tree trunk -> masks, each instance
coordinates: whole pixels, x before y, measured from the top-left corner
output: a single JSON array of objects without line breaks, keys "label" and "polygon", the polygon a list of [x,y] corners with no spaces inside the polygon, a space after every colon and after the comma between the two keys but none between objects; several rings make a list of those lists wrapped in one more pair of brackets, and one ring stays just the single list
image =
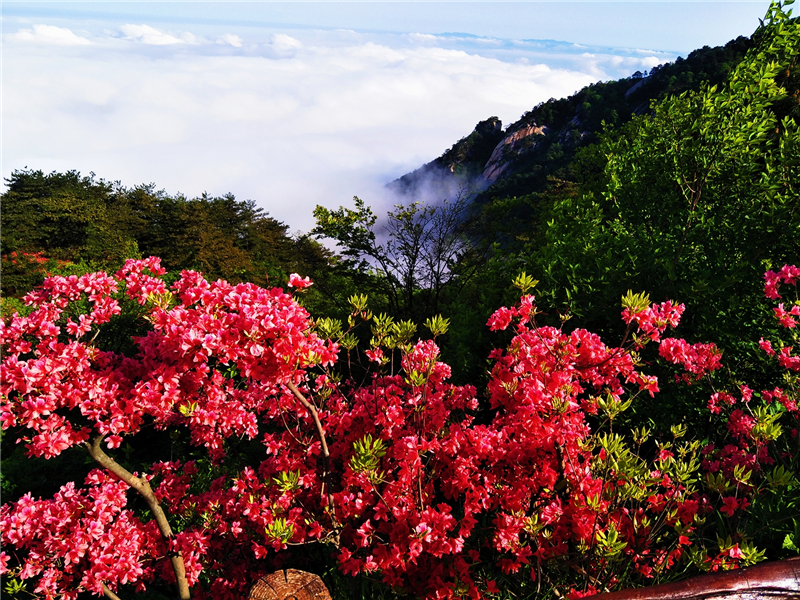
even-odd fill
[{"label": "tree trunk", "polygon": [[289,569],[285,571],[278,571],[262,577],[251,589],[248,600],[332,600],[329,592],[319,576],[306,572],[293,569]]}]

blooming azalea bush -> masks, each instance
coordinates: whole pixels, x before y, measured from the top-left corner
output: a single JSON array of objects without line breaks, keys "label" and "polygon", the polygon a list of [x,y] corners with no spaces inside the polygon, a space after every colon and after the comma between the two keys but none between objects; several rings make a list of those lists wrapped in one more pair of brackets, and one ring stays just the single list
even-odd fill
[{"label": "blooming azalea bush", "polygon": [[[0,509],[3,547],[0,570],[18,582],[34,580],[34,594],[75,599],[81,591],[110,595],[124,586],[140,591],[157,580],[176,584],[180,597],[242,598],[257,577],[276,568],[291,547],[313,544],[330,548],[342,574],[374,575],[398,590],[431,598],[492,595],[511,585],[557,587],[573,597],[664,576],[680,564],[693,563],[701,569],[730,568],[758,561],[763,555],[737,530],[723,538],[712,534],[712,514],[738,524],[761,495],[793,483],[793,470],[791,450],[780,452],[781,420],[797,424],[797,383],[757,393],[744,386],[712,395],[708,409],[728,424],[724,446],[683,440],[685,428],[673,427],[673,439],[653,444],[644,428],[625,435],[613,428],[615,419],[637,399],[656,396],[659,382],[643,371],[638,351],[655,343],[663,360],[681,367],[684,381],[695,383],[721,367],[721,353],[711,344],[693,344],[669,336],[685,308],[670,302],[652,305],[644,295],[627,294],[622,316],[628,328],[623,343],[612,348],[591,332],[539,325],[529,277],[516,280],[524,295],[516,306],[499,309],[489,320],[490,330],[513,329],[509,346],[493,351],[490,383],[484,396],[471,386],[453,386],[435,340],[448,326],[441,317],[427,322],[434,339],[414,341],[415,325],[368,313],[365,297],[353,297],[350,330],[331,320],[314,321],[293,297],[281,290],[206,281],[200,274],[186,270],[168,287],[157,258],[128,262],[119,273],[50,278],[25,299],[33,311],[2,322],[2,426],[16,431],[31,456],[54,457],[74,446],[83,447],[96,464],[81,487],[69,482],[51,499],[23,498]],[[132,471],[123,454],[148,430],[185,431],[195,449],[189,456],[165,457],[140,472]],[[96,337],[119,316],[122,302],[135,302],[149,326],[126,354],[100,348]],[[365,354],[368,378],[356,381],[346,366],[359,354],[352,330],[362,319],[371,322],[373,340]],[[260,449],[246,466],[230,457],[231,446],[246,438]],[[777,276],[768,275],[768,293],[797,282],[798,270],[786,266]],[[780,306],[779,321],[794,332],[796,311]],[[792,348],[772,350],[786,369],[794,369]],[[288,284],[300,291],[313,282],[292,274]]]}]

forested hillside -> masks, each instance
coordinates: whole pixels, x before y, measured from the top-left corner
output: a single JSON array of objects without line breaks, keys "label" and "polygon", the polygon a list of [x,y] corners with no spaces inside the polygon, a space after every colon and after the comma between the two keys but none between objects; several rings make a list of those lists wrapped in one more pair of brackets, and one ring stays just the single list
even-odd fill
[{"label": "forested hillside", "polygon": [[480,205],[495,197],[506,197],[539,191],[546,186],[548,176],[570,179],[570,166],[578,149],[595,143],[606,127],[617,127],[649,111],[651,102],[709,86],[722,84],[754,43],[753,38],[740,37],[720,47],[698,49],[672,63],[662,64],[645,73],[637,72],[629,77],[614,81],[600,82],[586,87],[568,98],[552,99],[537,105],[504,130],[498,118],[492,117],[478,124],[470,135],[460,140],[439,158],[389,184],[391,188],[413,199],[422,194],[429,196],[431,191],[461,189],[466,193],[476,194],[475,203]]},{"label": "forested hillside", "polygon": [[[240,201],[230,194],[220,197],[203,196],[191,199],[178,195],[172,196],[150,184],[130,187],[74,172],[46,174],[37,170],[15,171],[7,181],[7,189],[2,198],[2,293],[5,298],[19,297],[41,283],[46,272],[83,272],[93,268],[118,269],[126,258],[159,256],[166,267],[173,271],[190,268],[198,269],[212,279],[222,278],[232,282],[283,283],[291,272],[301,272],[315,278],[326,299],[318,309],[336,311],[346,304],[347,295],[352,292],[348,278],[364,279],[340,267],[338,258],[308,235],[290,236],[287,225],[272,218],[251,200]],[[307,300],[312,305],[316,305],[316,289]]]},{"label": "forested hillside", "polygon": [[279,568],[303,568],[322,575],[336,598],[570,598],[798,556],[800,546],[800,22],[776,2],[752,37],[693,52],[683,60],[538,105],[505,130],[496,118],[486,119],[440,158],[391,184],[409,200],[380,221],[367,202],[356,198],[352,207],[316,207],[314,230],[295,237],[249,199],[171,196],[152,185],[130,187],[74,172],[15,171],[2,198],[2,487],[0,573],[10,597],[129,597],[146,589],[149,597],[243,598],[256,577]]}]

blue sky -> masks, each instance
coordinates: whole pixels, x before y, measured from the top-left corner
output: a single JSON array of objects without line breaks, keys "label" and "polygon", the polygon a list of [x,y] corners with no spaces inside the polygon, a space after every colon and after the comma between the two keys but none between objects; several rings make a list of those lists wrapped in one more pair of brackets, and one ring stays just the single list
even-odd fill
[{"label": "blue sky", "polygon": [[383,184],[438,156],[482,119],[496,114],[507,125],[541,101],[570,94],[591,82],[622,77],[673,59],[703,45],[719,45],[739,35],[751,35],[769,2],[706,2],[91,2],[2,2],[2,175],[26,166],[47,171],[75,169],[129,185],[152,182],[169,192],[189,195],[234,193],[239,199],[252,199],[295,230],[310,230],[314,205],[339,206],[357,195],[381,209],[392,204]]}]

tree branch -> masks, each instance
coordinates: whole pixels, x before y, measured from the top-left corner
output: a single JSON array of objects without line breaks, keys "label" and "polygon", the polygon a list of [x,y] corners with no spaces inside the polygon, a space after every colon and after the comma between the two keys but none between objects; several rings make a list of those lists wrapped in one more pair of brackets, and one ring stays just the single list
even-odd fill
[{"label": "tree branch", "polygon": [[[104,436],[100,433],[90,443],[86,441],[85,446],[89,454],[99,465],[113,474],[136,490],[145,500],[153,515],[163,538],[168,542],[175,538],[165,514],[148,481],[144,478],[137,477],[130,472],[105,453],[101,447]],[[177,583],[180,600],[190,600],[190,595],[182,553],[178,552],[170,552],[170,558]]]},{"label": "tree branch", "polygon": [[102,589],[105,596],[111,600],[121,600],[118,595],[113,592],[113,591],[109,589],[105,583],[102,583]]},{"label": "tree branch", "polygon": [[291,381],[287,381],[286,386],[296,398],[310,413],[314,422],[321,445],[323,456],[324,469],[323,478],[323,486],[322,495],[327,498],[328,505],[332,511],[332,515],[334,510],[330,480],[330,456],[324,429],[320,420],[318,412],[315,406],[310,402],[305,397]]}]

